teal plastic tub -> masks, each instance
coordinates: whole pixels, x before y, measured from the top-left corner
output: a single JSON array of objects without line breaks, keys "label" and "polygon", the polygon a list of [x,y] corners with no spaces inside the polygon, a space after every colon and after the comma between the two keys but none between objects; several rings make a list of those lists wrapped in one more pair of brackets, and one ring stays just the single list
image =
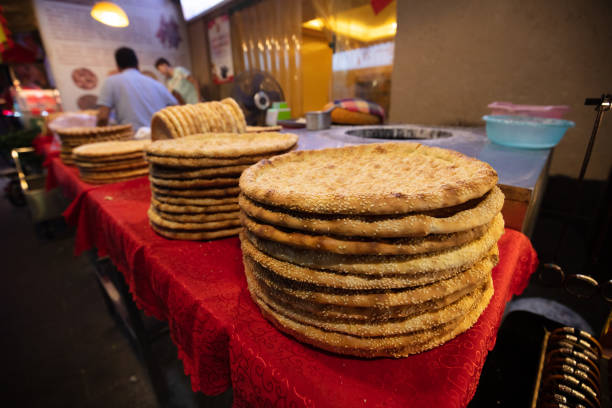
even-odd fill
[{"label": "teal plastic tub", "polygon": [[486,122],[486,130],[487,136],[492,142],[506,146],[531,149],[538,149],[551,148],[557,145],[561,140],[568,129],[575,126],[574,122],[566,120],[549,118],[507,115],[486,115],[482,117]]}]

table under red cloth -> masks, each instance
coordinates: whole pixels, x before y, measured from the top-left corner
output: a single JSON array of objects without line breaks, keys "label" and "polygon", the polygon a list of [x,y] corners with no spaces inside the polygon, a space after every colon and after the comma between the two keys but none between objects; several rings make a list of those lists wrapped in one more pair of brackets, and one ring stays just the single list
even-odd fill
[{"label": "table under red cloth", "polygon": [[58,157],[60,153],[61,145],[55,138],[52,133],[44,135],[42,134],[36,137],[32,142],[32,146],[37,154],[49,159],[53,157]]},{"label": "table under red cloth", "polygon": [[68,222],[77,226],[76,252],[95,247],[101,254],[108,255],[125,277],[135,301],[146,313],[168,322],[171,336],[177,346],[187,374],[191,377],[193,390],[216,395],[232,385],[235,406],[421,406],[454,407],[465,406],[474,394],[487,353],[493,348],[505,305],[512,295],[522,292],[537,264],[537,257],[528,239],[519,232],[507,230],[499,242],[500,262],[493,272],[495,293],[489,305],[473,328],[442,346],[428,352],[402,359],[382,359],[368,360],[339,356],[304,345],[279,332],[263,318],[249,296],[244,276],[238,238],[233,238],[207,242],[175,241],[163,239],[150,229],[146,213],[149,206],[150,192],[147,178],[142,178],[126,182],[102,186],[87,192],[65,215]]},{"label": "table under red cloth", "polygon": [[80,197],[85,192],[97,187],[96,185],[89,184],[83,181],[79,177],[79,173],[77,168],[73,166],[68,166],[62,162],[59,157],[48,157],[44,164],[47,169],[46,190],[50,190],[56,187],[60,187],[64,195],[68,200],[73,201]]}]

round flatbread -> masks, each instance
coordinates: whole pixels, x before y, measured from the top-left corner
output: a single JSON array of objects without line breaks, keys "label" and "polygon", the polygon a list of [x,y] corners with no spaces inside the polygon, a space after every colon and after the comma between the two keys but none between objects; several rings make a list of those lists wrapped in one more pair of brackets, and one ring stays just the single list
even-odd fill
[{"label": "round flatbread", "polygon": [[149,155],[167,157],[198,159],[236,159],[244,157],[271,154],[287,150],[295,146],[298,140],[297,134],[263,133],[255,135],[227,133],[219,134],[210,134],[196,135],[175,140],[162,140],[148,145],[146,150]]},{"label": "round flatbread", "polygon": [[162,203],[153,196],[151,199],[151,205],[156,209],[165,213],[188,214],[200,214],[222,212],[229,212],[238,211],[239,207],[236,203],[213,205],[196,206],[194,205],[177,205]]},{"label": "round flatbread", "polygon": [[150,222],[152,229],[159,234],[167,238],[181,240],[210,240],[229,237],[237,235],[240,232],[241,228],[233,228],[216,230],[206,231],[175,231],[166,229],[152,222]]},{"label": "round flatbread", "polygon": [[199,106],[199,108],[206,118],[209,124],[210,132],[215,133],[223,132],[223,124],[216,109],[212,106],[211,102],[205,102]]},{"label": "round flatbread", "polygon": [[251,217],[272,225],[315,233],[348,236],[354,236],[388,238],[414,236],[425,236],[430,234],[453,233],[480,226],[489,223],[502,209],[504,202],[504,195],[496,185],[492,190],[483,197],[457,206],[440,210],[434,210],[427,213],[390,216],[352,216],[324,217],[311,214],[290,212],[277,207],[266,206],[255,202],[242,195],[239,200],[242,210]]},{"label": "round flatbread", "polygon": [[199,232],[203,231],[225,229],[237,227],[241,224],[238,219],[206,222],[178,222],[166,220],[158,215],[153,209],[149,208],[148,215],[151,222],[158,226],[169,230],[173,230],[178,232],[189,231],[195,231]]},{"label": "round flatbread", "polygon": [[[490,281],[480,300],[475,307],[462,318],[443,326],[407,335],[376,338],[365,338],[344,334],[325,331],[318,328],[295,321],[285,314],[273,309],[258,297],[252,294],[252,298],[259,307],[264,317],[280,330],[292,336],[300,341],[331,352],[369,358],[380,357],[393,357],[398,358],[422,352],[438,346],[448,341],[472,327],[486,308],[493,295],[493,285]],[[247,282],[249,282],[249,276],[247,271]]]},{"label": "round flatbread", "polygon": [[260,223],[241,212],[241,220],[248,231],[261,238],[295,247],[347,255],[410,255],[427,253],[446,250],[466,244],[484,235],[492,224],[488,224],[467,230],[450,234],[432,234],[426,237],[393,238],[376,240],[372,239],[364,240],[352,239],[322,235],[312,235],[292,230],[281,230],[269,225]]},{"label": "round flatbread", "polygon": [[371,323],[372,322],[345,322],[331,321],[324,317],[313,315],[296,310],[291,303],[281,302],[266,295],[265,291],[260,288],[256,279],[249,283],[249,289],[253,291],[255,295],[273,309],[281,311],[295,321],[327,331],[365,338],[398,336],[425,330],[444,325],[461,318],[474,308],[485,292],[486,284],[467,294],[451,304],[438,309],[429,310],[401,319]]},{"label": "round flatbread", "polygon": [[266,295],[279,302],[291,305],[293,309],[302,313],[316,315],[325,320],[334,321],[368,323],[372,324],[380,322],[388,321],[392,319],[400,319],[423,313],[427,311],[439,309],[455,302],[475,290],[475,287],[469,286],[463,289],[451,293],[446,296],[420,303],[395,306],[388,306],[356,307],[317,303],[304,299],[295,297],[274,289],[263,284],[259,285],[266,294]]},{"label": "round flatbread", "polygon": [[236,123],[238,127],[238,133],[246,133],[246,120],[244,114],[242,110],[236,101],[232,98],[226,98],[221,100],[221,104],[222,103],[230,107],[234,116]]},{"label": "round flatbread", "polygon": [[276,132],[282,130],[282,126],[278,125],[274,125],[276,126],[246,126],[245,132],[249,133],[253,133],[270,132]]},{"label": "round flatbread", "polygon": [[245,171],[241,177],[240,186],[245,195],[257,202],[296,211],[320,214],[405,214],[454,206],[483,196],[497,184],[497,173],[488,164],[453,151],[414,143],[377,143],[322,150],[297,151],[261,162]]},{"label": "round flatbread", "polygon": [[194,125],[196,135],[197,134],[206,133],[208,130],[206,126],[206,123],[200,120],[199,113],[194,105],[188,104],[183,106],[183,109],[186,111]]},{"label": "round flatbread", "polygon": [[202,214],[180,214],[164,212],[159,210],[154,206],[152,205],[150,210],[156,213],[161,218],[168,221],[173,221],[179,223],[207,223],[215,221],[236,220],[239,214],[238,211],[230,212],[200,213]]},{"label": "round flatbread", "polygon": [[176,136],[179,138],[186,136],[187,132],[180,120],[174,115],[170,108],[172,107],[167,107],[157,112],[158,113],[165,118],[168,123],[171,123],[172,127],[176,130]]},{"label": "round flatbread", "polygon": [[151,171],[152,176],[161,179],[182,179],[205,178],[213,178],[233,176],[239,177],[244,170],[250,166],[248,165],[239,165],[223,167],[216,167],[200,169],[184,168],[176,168],[160,166],[153,164]]},{"label": "round flatbread", "polygon": [[172,107],[172,112],[179,120],[183,126],[186,132],[185,136],[193,135],[198,133],[196,125],[190,114],[183,104],[180,106],[176,106]]},{"label": "round flatbread", "polygon": [[237,198],[239,191],[239,187],[213,188],[189,189],[181,190],[183,189],[171,189],[157,186],[153,184],[151,187],[152,192],[161,195],[178,198],[194,199],[232,196]]},{"label": "round flatbread", "polygon": [[123,163],[119,162],[116,164],[112,164],[101,166],[92,167],[90,166],[83,166],[82,162],[76,161],[75,162],[81,174],[103,174],[107,172],[125,171],[132,170],[144,169],[148,169],[148,166],[146,162],[142,161],[139,163],[129,163],[131,162]]},{"label": "round flatbread", "polygon": [[430,274],[444,270],[464,270],[466,265],[472,265],[478,260],[482,258],[494,247],[504,231],[503,219],[496,218],[490,228],[483,236],[466,244],[440,252],[416,255],[383,256],[379,255],[346,255],[299,248],[260,238],[245,230],[245,237],[262,252],[274,258],[309,268],[326,270],[343,274],[364,275],[372,277],[383,277],[388,276]]},{"label": "round flatbread", "polygon": [[206,197],[181,197],[171,196],[160,193],[155,192],[155,189],[152,189],[153,197],[162,203],[176,205],[201,206],[218,205],[233,204],[237,203],[237,196],[213,197],[210,198]]},{"label": "round flatbread", "polygon": [[132,178],[144,176],[148,174],[148,168],[147,167],[140,169],[132,169],[117,171],[95,172],[85,172],[81,177],[85,179],[86,178],[89,180],[98,180],[103,181],[107,179]]},{"label": "round flatbread", "polygon": [[245,269],[247,264],[255,278],[269,287],[288,296],[305,300],[316,303],[342,306],[361,307],[375,307],[379,308],[418,304],[445,297],[455,292],[480,286],[489,278],[496,261],[495,257],[485,257],[468,269],[449,278],[418,287],[383,291],[377,289],[367,290],[359,290],[339,289],[327,290],[321,286],[294,281],[284,278],[270,270],[263,267],[249,257],[244,257]]},{"label": "round flatbread", "polygon": [[165,116],[158,112],[153,115],[151,122],[151,140],[154,141],[161,140],[178,138],[176,130],[171,123],[167,120]]},{"label": "round flatbread", "polygon": [[156,186],[161,188],[184,189],[189,189],[208,188],[215,187],[238,186],[238,178],[212,178],[176,179],[168,179],[158,178],[151,176],[150,178],[152,183]]},{"label": "round flatbread", "polygon": [[112,166],[127,166],[131,165],[136,167],[149,166],[144,159],[144,154],[140,158],[128,159],[123,159],[115,160],[115,157],[111,160],[107,160],[101,161],[102,160],[90,161],[88,158],[86,162],[85,160],[75,159],[75,162],[81,167],[88,169],[100,169],[102,170]]},{"label": "round flatbread", "polygon": [[[374,278],[370,275],[361,274],[361,275],[342,274],[334,272],[307,268],[273,258],[260,251],[246,239],[241,236],[241,243],[244,256],[247,256],[263,267],[286,279],[324,287],[343,289],[353,289],[357,290],[370,289],[399,289],[425,285],[447,279],[473,266],[474,264],[462,265],[461,269],[455,268],[427,273],[423,273],[408,275],[398,275]],[[485,256],[491,257],[497,264],[498,253],[496,245]]]},{"label": "round flatbread", "polygon": [[261,160],[266,159],[275,154],[281,154],[286,151],[273,153],[263,155],[247,156],[231,159],[224,158],[220,159],[212,158],[196,158],[180,157],[160,156],[149,153],[146,156],[146,160],[151,163],[168,167],[173,167],[201,169],[225,167],[239,165],[251,165],[256,163]]},{"label": "round flatbread", "polygon": [[143,151],[143,149],[151,142],[147,140],[133,140],[131,141],[116,141],[93,143],[81,146],[73,150],[76,159],[86,159],[90,157],[106,158],[111,159],[114,155],[123,156],[138,153]]}]

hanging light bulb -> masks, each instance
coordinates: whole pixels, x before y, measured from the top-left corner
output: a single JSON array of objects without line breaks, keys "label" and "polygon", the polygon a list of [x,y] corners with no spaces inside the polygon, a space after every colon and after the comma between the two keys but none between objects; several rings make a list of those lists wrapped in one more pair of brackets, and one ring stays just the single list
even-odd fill
[{"label": "hanging light bulb", "polygon": [[114,27],[126,27],[130,24],[127,15],[121,7],[112,2],[102,1],[94,5],[90,13],[92,18],[106,25]]}]

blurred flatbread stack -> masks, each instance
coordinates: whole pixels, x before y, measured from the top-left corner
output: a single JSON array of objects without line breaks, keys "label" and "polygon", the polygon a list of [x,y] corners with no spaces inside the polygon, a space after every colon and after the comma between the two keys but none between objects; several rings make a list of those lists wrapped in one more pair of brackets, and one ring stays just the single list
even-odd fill
[{"label": "blurred flatbread stack", "polygon": [[72,127],[56,129],[56,132],[60,138],[62,143],[60,157],[63,162],[68,165],[74,165],[72,154],[73,149],[81,145],[99,142],[110,141],[114,141],[131,140],[133,133],[131,125],[127,124],[125,125],[118,125],[94,127]]},{"label": "blurred flatbread stack", "polygon": [[148,174],[148,165],[144,158],[144,148],[151,142],[147,140],[132,140],[130,141],[115,141],[94,143],[80,146],[74,149],[72,153],[72,158],[79,170],[80,178],[84,181],[91,184],[104,184],[124,181],[144,176]]},{"label": "blurred flatbread stack", "polygon": [[286,152],[294,148],[297,142],[297,136],[292,134],[271,133],[253,134],[218,133],[188,136],[180,139],[156,141],[146,148],[146,158],[150,165],[150,175],[152,195],[151,204],[148,215],[152,228],[162,236],[173,239],[196,240],[207,240],[237,235],[240,230],[238,199],[239,191],[238,182],[242,171],[261,160]]},{"label": "blurred flatbread stack", "polygon": [[152,140],[176,139],[196,134],[211,133],[246,133],[246,122],[242,110],[236,101],[231,98],[226,98],[220,101],[216,101],[167,107],[155,113],[151,122],[151,136]]},{"label": "blurred flatbread stack", "polygon": [[491,272],[498,260],[497,242],[505,228],[500,212],[505,198],[496,185],[498,175],[489,165],[453,151],[411,143],[387,143],[363,145],[313,151],[296,151],[261,162],[244,171],[240,180],[241,195],[239,201],[244,230],[241,237],[246,277],[251,295],[265,317],[281,330],[301,341],[333,352],[364,357],[401,357],[431,349],[448,341],[471,327],[487,306],[493,294]]}]

